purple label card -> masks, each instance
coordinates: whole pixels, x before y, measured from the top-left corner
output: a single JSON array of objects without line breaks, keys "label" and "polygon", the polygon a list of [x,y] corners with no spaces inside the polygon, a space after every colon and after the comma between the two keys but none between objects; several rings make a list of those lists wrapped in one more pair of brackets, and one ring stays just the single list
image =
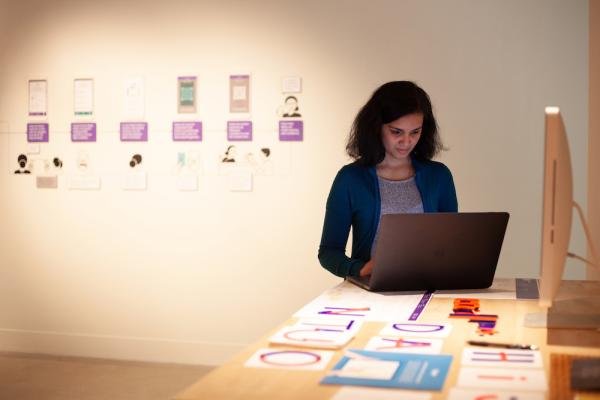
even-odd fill
[{"label": "purple label card", "polygon": [[72,142],[96,142],[96,123],[71,123],[71,138]]},{"label": "purple label card", "polygon": [[303,141],[303,121],[299,120],[287,121],[280,120],[279,123],[279,141]]},{"label": "purple label card", "polygon": [[148,141],[148,122],[120,122],[120,141]]},{"label": "purple label card", "polygon": [[252,141],[252,133],[253,129],[252,125],[252,121],[227,121],[227,140],[232,141]]},{"label": "purple label card", "polygon": [[49,123],[27,123],[27,142],[49,142]]},{"label": "purple label card", "polygon": [[173,122],[172,129],[172,137],[173,141],[202,141],[202,122],[198,121],[192,122]]}]

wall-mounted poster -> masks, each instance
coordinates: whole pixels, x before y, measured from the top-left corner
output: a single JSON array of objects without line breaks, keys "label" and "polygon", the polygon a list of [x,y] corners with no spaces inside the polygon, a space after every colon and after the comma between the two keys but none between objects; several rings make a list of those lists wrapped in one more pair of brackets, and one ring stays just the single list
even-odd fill
[{"label": "wall-mounted poster", "polygon": [[233,192],[251,192],[253,187],[253,176],[252,171],[248,168],[243,167],[229,170],[228,178],[229,190]]},{"label": "wall-mounted poster", "polygon": [[94,83],[93,79],[74,79],[74,112],[75,116],[93,116],[94,100]]},{"label": "wall-mounted poster", "polygon": [[282,88],[282,93],[300,93],[302,90],[302,81],[301,77],[297,76],[290,76],[286,77],[283,77],[281,82]]},{"label": "wall-mounted poster", "polygon": [[188,151],[184,152],[182,151],[177,153],[177,162],[174,173],[177,177],[177,188],[181,191],[198,191],[198,176],[202,170],[202,163],[200,153],[196,151]]},{"label": "wall-mounted poster", "polygon": [[143,118],[144,116],[145,107],[144,82],[142,78],[132,78],[124,81],[123,104],[123,115],[128,118],[134,119]]},{"label": "wall-mounted poster", "polygon": [[250,75],[230,75],[230,113],[250,113]]},{"label": "wall-mounted poster", "polygon": [[29,104],[29,116],[47,116],[47,80],[29,80],[28,84]]},{"label": "wall-mounted poster", "polygon": [[75,170],[73,174],[69,176],[68,187],[71,190],[99,190],[101,186],[101,182],[100,177],[94,174],[91,156],[87,151],[79,150],[75,158]]},{"label": "wall-mounted poster", "polygon": [[197,77],[193,76],[186,76],[184,77],[178,77],[178,98],[177,102],[178,108],[178,113],[196,113],[196,87]]}]

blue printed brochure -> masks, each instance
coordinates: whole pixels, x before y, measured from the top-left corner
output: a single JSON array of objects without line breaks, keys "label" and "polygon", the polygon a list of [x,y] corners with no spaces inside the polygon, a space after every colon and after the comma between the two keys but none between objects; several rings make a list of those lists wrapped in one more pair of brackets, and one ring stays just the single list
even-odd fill
[{"label": "blue printed brochure", "polygon": [[321,384],[352,385],[423,390],[442,390],[453,356],[447,355],[413,354],[385,352],[350,349],[325,377],[321,380]]}]

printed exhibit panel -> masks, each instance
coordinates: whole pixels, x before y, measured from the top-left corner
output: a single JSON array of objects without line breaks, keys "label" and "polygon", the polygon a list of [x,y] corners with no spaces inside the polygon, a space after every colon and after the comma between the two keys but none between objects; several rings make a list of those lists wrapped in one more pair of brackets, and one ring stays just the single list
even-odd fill
[{"label": "printed exhibit panel", "polygon": [[250,359],[244,365],[245,367],[268,368],[276,369],[299,370],[322,370],[326,368],[334,353],[333,351],[313,350],[291,350],[272,348],[263,348],[254,353]]}]

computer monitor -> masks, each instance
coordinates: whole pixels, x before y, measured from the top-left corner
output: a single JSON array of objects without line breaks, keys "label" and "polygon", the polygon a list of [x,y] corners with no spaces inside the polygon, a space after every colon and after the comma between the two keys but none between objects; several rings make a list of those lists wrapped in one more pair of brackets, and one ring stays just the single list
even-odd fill
[{"label": "computer monitor", "polygon": [[[541,261],[541,274],[539,284],[539,306],[547,308],[551,307],[560,286],[567,256],[578,259],[589,265],[597,268],[599,259],[581,208],[573,198],[573,180],[568,140],[559,107],[545,107],[545,138],[544,173]],[[591,256],[591,260],[568,252],[571,228],[573,207],[577,211],[584,230]]]},{"label": "computer monitor", "polygon": [[569,245],[572,219],[573,201],[573,182],[569,146],[563,121],[558,107],[545,107],[545,138],[543,200],[542,229],[541,264],[539,287],[540,291],[539,304],[543,307],[550,307],[559,288],[562,278]]}]

